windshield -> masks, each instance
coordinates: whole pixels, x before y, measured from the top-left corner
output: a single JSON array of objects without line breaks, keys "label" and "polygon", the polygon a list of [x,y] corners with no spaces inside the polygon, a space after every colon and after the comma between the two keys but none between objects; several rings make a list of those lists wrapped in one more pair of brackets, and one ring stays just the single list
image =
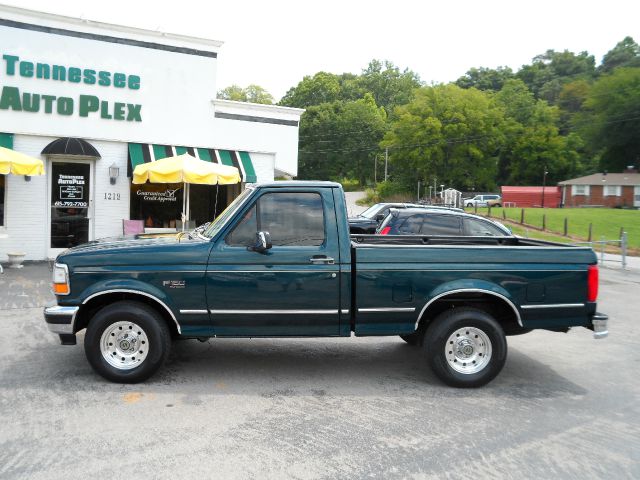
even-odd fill
[{"label": "windshield", "polygon": [[253,188],[247,188],[230,204],[227,207],[219,216],[212,221],[208,227],[201,235],[210,239],[214,237],[226,223],[229,217],[231,217],[248,196],[253,192]]},{"label": "windshield", "polygon": [[376,215],[380,208],[380,204],[374,204],[374,205],[370,207],[366,210],[357,216],[373,219]]}]

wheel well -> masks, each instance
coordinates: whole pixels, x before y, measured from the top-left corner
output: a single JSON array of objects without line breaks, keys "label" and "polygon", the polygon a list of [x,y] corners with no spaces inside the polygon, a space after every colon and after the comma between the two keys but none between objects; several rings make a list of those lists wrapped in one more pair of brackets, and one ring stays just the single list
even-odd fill
[{"label": "wheel well", "polygon": [[97,312],[106,306],[116,302],[126,300],[135,301],[142,303],[151,307],[163,318],[170,330],[172,337],[178,336],[179,334],[175,321],[163,305],[153,298],[133,292],[114,292],[96,296],[81,306],[76,318],[76,325],[75,330],[78,331],[87,327],[90,320]]},{"label": "wheel well", "polygon": [[518,322],[518,316],[512,305],[504,299],[489,293],[477,292],[456,292],[438,299],[429,305],[421,315],[418,322],[418,330],[424,331],[433,319],[443,312],[450,309],[464,307],[470,307],[479,309],[485,311],[498,321],[503,328],[506,335],[514,335],[523,333],[527,330],[520,326]]}]

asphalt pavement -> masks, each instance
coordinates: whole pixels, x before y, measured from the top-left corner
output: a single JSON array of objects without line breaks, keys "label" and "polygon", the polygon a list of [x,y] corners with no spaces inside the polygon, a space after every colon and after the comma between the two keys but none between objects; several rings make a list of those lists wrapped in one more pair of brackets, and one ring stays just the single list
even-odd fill
[{"label": "asphalt pavement", "polygon": [[[640,478],[640,385],[636,368],[640,359],[639,299],[640,271],[602,268],[600,310],[611,315],[610,338],[596,341],[586,329],[575,329],[566,334],[537,332],[509,339],[509,358],[497,380],[478,390],[457,390],[442,385],[426,367],[421,351],[395,338],[298,339],[214,339],[205,343],[189,340],[175,343],[169,362],[159,374],[143,385],[112,385],[93,373],[84,357],[81,333],[78,346],[62,346],[45,326],[38,301],[46,301],[49,271],[45,263],[0,276],[2,333],[0,343],[0,479],[150,478],[299,479],[388,478]],[[27,296],[10,303],[7,290]]]}]

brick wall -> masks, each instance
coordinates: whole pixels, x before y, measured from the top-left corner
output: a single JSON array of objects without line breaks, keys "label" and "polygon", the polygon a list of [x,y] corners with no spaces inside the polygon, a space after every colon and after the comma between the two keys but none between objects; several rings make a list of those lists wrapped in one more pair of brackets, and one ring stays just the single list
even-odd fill
[{"label": "brick wall", "polygon": [[570,207],[573,206],[594,205],[610,207],[627,206],[633,206],[634,198],[634,186],[621,186],[621,196],[604,196],[603,192],[604,188],[602,185],[591,185],[589,194],[588,196],[580,195],[571,195],[572,188],[570,185],[566,187],[565,205]]}]

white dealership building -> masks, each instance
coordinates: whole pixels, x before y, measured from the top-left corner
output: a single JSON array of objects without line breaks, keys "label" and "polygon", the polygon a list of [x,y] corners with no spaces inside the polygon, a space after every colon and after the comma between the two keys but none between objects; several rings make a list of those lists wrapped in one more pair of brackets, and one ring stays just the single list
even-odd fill
[{"label": "white dealership building", "polygon": [[[298,159],[298,127],[302,109],[216,100],[217,53],[223,42],[101,23],[0,5],[0,145],[44,160],[46,175],[30,177],[0,175],[0,261],[4,261],[8,252],[23,251],[28,261],[53,258],[65,248],[90,240],[123,234],[123,226],[135,229],[140,226],[149,231],[171,231],[179,227],[182,204],[182,185],[157,184],[131,185],[131,173],[135,165],[186,152],[200,159],[239,167],[243,183],[269,181],[280,175],[296,176]],[[243,185],[217,187],[193,185],[190,194],[191,224],[204,222],[221,209],[239,192]]]}]

